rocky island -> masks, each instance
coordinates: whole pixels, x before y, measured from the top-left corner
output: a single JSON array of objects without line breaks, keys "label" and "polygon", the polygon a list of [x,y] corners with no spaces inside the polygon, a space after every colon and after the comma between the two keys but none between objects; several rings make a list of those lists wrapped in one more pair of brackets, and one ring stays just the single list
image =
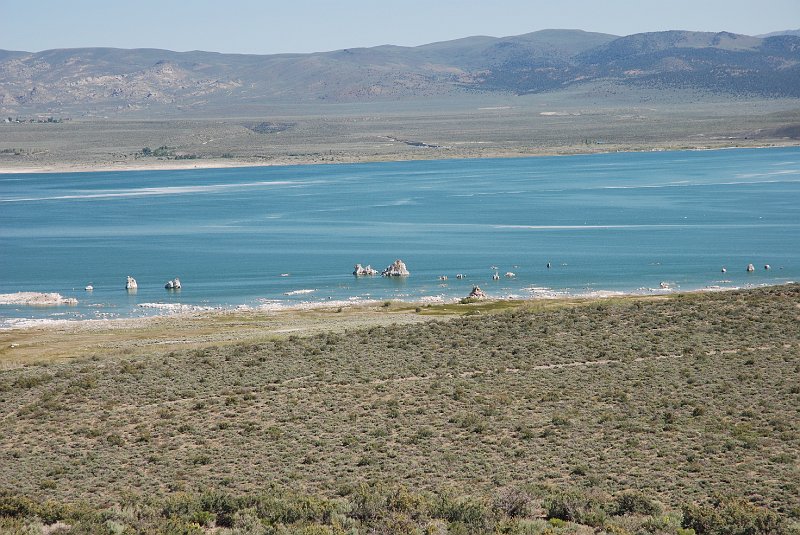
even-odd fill
[{"label": "rocky island", "polygon": [[405,264],[402,260],[398,259],[382,271],[382,276],[387,277],[396,277],[409,276],[410,274]]}]

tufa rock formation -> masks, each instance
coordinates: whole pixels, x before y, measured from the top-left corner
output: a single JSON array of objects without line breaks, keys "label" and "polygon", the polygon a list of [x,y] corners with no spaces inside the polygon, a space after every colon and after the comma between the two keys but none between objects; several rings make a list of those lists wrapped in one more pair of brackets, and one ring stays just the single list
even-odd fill
[{"label": "tufa rock formation", "polygon": [[384,270],[382,273],[382,276],[388,277],[409,276],[410,274],[406,266],[402,261],[403,260],[398,259]]},{"label": "tufa rock formation", "polygon": [[165,289],[172,290],[176,290],[181,288],[181,282],[177,277],[172,280],[168,281],[165,285]]},{"label": "tufa rock formation", "polygon": [[127,275],[126,287],[125,285],[126,290],[134,290],[138,288],[138,284],[136,280],[132,277],[129,275],[128,277]]},{"label": "tufa rock formation", "polygon": [[487,296],[479,286],[475,285],[472,290],[468,296],[468,299],[483,299],[487,297]]},{"label": "tufa rock formation", "polygon": [[354,268],[353,275],[358,276],[372,276],[377,275],[378,271],[369,265],[363,268],[361,264],[356,264]]}]

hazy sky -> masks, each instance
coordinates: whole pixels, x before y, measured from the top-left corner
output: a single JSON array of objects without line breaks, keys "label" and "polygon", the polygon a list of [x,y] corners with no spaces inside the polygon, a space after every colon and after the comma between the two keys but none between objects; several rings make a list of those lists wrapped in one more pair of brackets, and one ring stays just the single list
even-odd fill
[{"label": "hazy sky", "polygon": [[193,50],[251,53],[310,52],[380,44],[415,45],[473,35],[508,36],[549,28],[574,28],[620,35],[670,29],[728,31],[753,35],[770,31],[800,28],[800,0],[415,0],[281,0],[139,0],[135,2],[110,0],[0,0],[0,49],[38,51],[54,48],[106,46],[125,48],[151,47],[182,51]]}]

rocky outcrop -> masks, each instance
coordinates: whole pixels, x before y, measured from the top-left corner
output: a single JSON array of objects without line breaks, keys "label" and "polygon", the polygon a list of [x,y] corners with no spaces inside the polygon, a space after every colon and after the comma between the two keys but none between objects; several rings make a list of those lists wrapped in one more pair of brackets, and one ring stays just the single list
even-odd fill
[{"label": "rocky outcrop", "polygon": [[138,284],[136,280],[132,277],[129,275],[127,276],[126,287],[125,285],[126,290],[134,290],[138,288]]},{"label": "rocky outcrop", "polygon": [[356,264],[354,267],[353,275],[358,276],[373,276],[378,274],[377,270],[371,267],[371,265],[363,266],[360,264]]},{"label": "rocky outcrop", "polygon": [[479,286],[475,285],[472,290],[468,296],[468,299],[483,299],[487,297],[487,296]]},{"label": "rocky outcrop", "polygon": [[382,272],[382,276],[388,277],[409,276],[410,274],[405,264],[399,259],[398,259],[389,266]]},{"label": "rocky outcrop", "polygon": [[181,288],[181,281],[177,277],[172,280],[168,281],[165,285],[165,289],[172,290],[176,290]]},{"label": "rocky outcrop", "polygon": [[755,268],[753,264],[751,263],[747,265],[746,271],[749,272],[754,272],[755,270]]}]

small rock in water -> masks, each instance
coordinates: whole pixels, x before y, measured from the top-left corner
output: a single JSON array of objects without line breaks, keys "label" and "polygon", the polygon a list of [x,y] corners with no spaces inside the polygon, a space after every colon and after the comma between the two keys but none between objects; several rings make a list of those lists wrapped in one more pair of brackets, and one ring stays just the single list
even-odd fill
[{"label": "small rock in water", "polygon": [[768,264],[767,263],[764,267],[765,270],[767,270],[771,269],[771,266]]},{"label": "small rock in water", "polygon": [[127,279],[125,288],[128,290],[133,290],[138,288],[138,285],[137,280],[130,276],[127,276]]},{"label": "small rock in water", "polygon": [[755,271],[754,265],[751,263],[747,266],[746,270],[747,272],[751,272]]}]

